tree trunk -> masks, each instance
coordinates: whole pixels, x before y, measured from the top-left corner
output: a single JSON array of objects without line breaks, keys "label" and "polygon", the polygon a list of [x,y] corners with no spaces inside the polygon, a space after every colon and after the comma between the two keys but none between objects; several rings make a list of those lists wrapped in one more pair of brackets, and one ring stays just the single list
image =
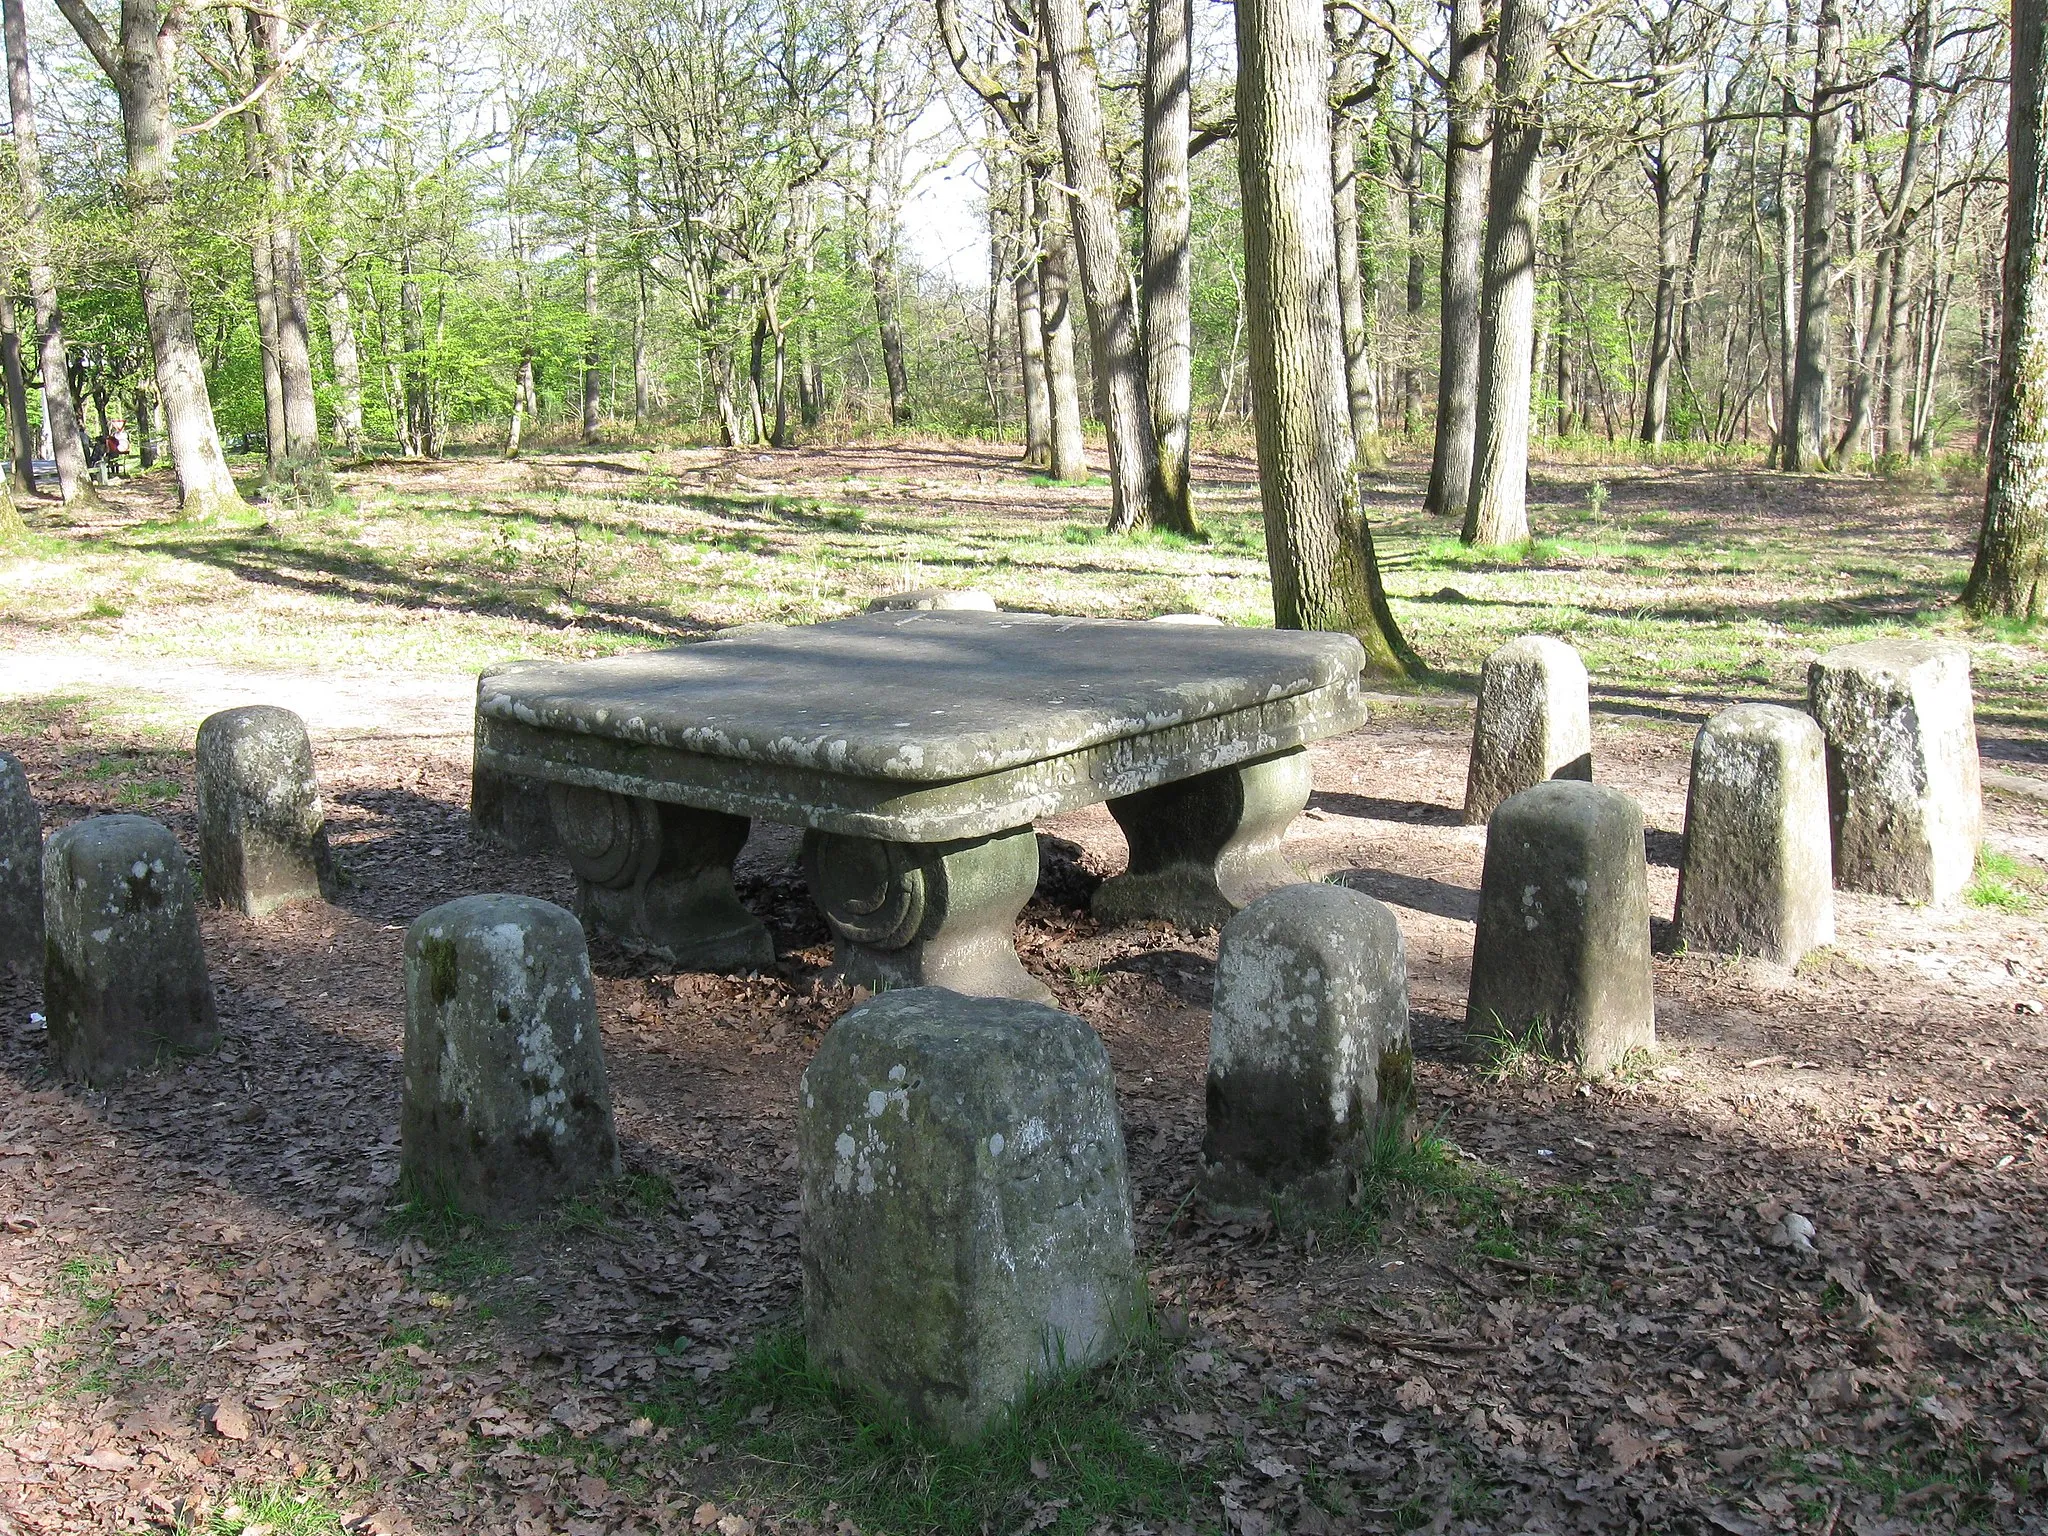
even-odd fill
[{"label": "tree trunk", "polygon": [[648,289],[645,268],[640,268],[634,274],[634,291],[635,301],[632,338],[632,362],[635,432],[646,432],[651,416],[651,384],[647,353]]},{"label": "tree trunk", "polygon": [[2048,575],[2048,165],[2041,154],[2044,117],[2048,117],[2048,39],[2041,5],[2023,2],[2013,6],[2008,140],[2009,195],[2000,346],[1999,389],[1988,467],[1985,511],[1973,567],[1962,599],[1975,615],[2034,621],[2042,615]]},{"label": "tree trunk", "polygon": [[1911,286],[1910,244],[1903,240],[1894,248],[1885,319],[1884,350],[1884,452],[1886,456],[1904,456],[1908,449],[1907,404],[1910,393],[1909,345]]},{"label": "tree trunk", "polygon": [[69,376],[59,297],[46,219],[44,183],[22,0],[2,0],[14,153],[21,194],[20,231],[25,254],[37,336],[37,364],[44,391],[44,414],[52,439],[61,499],[67,504],[92,497]]},{"label": "tree trunk", "polygon": [[1403,174],[1407,243],[1405,294],[1408,328],[1402,373],[1403,433],[1411,438],[1421,430],[1421,378],[1414,349],[1421,333],[1421,319],[1426,303],[1426,261],[1423,246],[1423,212],[1425,135],[1421,97],[1418,89],[1412,105],[1407,158]]},{"label": "tree trunk", "polygon": [[905,352],[905,338],[901,319],[894,230],[868,229],[868,256],[872,291],[889,398],[889,415],[892,425],[909,426],[913,419]]},{"label": "tree trunk", "polygon": [[1657,268],[1641,437],[1647,445],[1664,444],[1668,429],[1670,381],[1674,349],[1679,269],[1678,234],[1673,204],[1674,195],[1669,133],[1661,134],[1650,157],[1648,181],[1654,205],[1657,249]]},{"label": "tree trunk", "polygon": [[1329,58],[1320,0],[1237,0],[1239,152],[1243,200],[1252,382],[1262,504],[1277,626],[1285,628],[1345,630],[1366,647],[1369,669],[1382,674],[1417,673],[1421,665],[1400,635],[1381,587],[1371,533],[1359,500],[1353,437],[1343,392],[1341,319],[1337,307],[1329,97]]},{"label": "tree trunk", "polygon": [[[1794,460],[1796,359],[1798,348],[1798,251],[1794,209],[1796,205],[1792,150],[1793,126],[1800,115],[1788,68],[1781,96],[1782,129],[1777,170],[1778,192],[1776,219],[1779,249],[1778,279],[1779,397],[1782,407],[1776,450],[1777,467],[1789,468]],[[1788,64],[1798,54],[1798,6],[1788,6],[1785,23],[1785,58]]]},{"label": "tree trunk", "polygon": [[287,450],[284,397],[278,355],[278,329],[273,267],[274,250],[267,223],[254,230],[251,245],[251,264],[261,362],[265,423],[266,483],[279,486],[288,478],[286,466]]},{"label": "tree trunk", "polygon": [[582,410],[581,441],[587,445],[598,443],[600,434],[601,377],[598,341],[599,314],[598,243],[596,226],[593,219],[586,223],[582,239],[583,298],[586,330],[582,374]]},{"label": "tree trunk", "polygon": [[1189,142],[1191,126],[1190,66],[1191,0],[1150,0],[1145,117],[1145,219],[1143,283],[1145,370],[1155,452],[1151,517],[1156,526],[1186,532],[1195,530],[1190,477],[1190,425],[1193,353]]},{"label": "tree trunk", "polygon": [[1800,300],[1794,371],[1791,452],[1786,468],[1797,471],[1827,469],[1833,444],[1830,423],[1831,290],[1834,278],[1835,195],[1841,110],[1834,98],[1839,73],[1842,20],[1837,0],[1822,0],[1816,31],[1815,95],[1810,121],[1806,174]]},{"label": "tree trunk", "polygon": [[1494,547],[1528,540],[1526,491],[1543,129],[1541,102],[1548,41],[1547,0],[1503,0],[1496,51],[1495,153],[1488,195],[1473,480],[1462,536],[1465,543]]},{"label": "tree trunk", "polygon": [[1084,484],[1089,476],[1073,324],[1071,269],[1071,236],[1062,218],[1048,224],[1046,247],[1040,261],[1040,292],[1044,321],[1048,391],[1051,409],[1050,475],[1058,482]]},{"label": "tree trunk", "polygon": [[[286,82],[280,78],[257,100],[256,123],[266,190],[270,280],[274,314],[275,361],[280,393],[284,477],[301,495],[310,490],[319,501],[330,499],[320,453],[317,405],[313,381],[310,314],[294,197],[293,153],[286,107]],[[278,8],[250,11],[257,72],[279,68],[289,48],[287,15],[281,3]]]},{"label": "tree trunk", "polygon": [[30,429],[27,408],[27,389],[14,304],[4,285],[0,283],[0,383],[4,383],[5,403],[13,468],[12,480],[16,489],[33,496],[36,490],[33,463],[36,445]]},{"label": "tree trunk", "polygon": [[[1349,419],[1359,459],[1364,462],[1377,435],[1374,414],[1372,363],[1368,342],[1367,298],[1361,278],[1356,119],[1348,108],[1331,112],[1331,167],[1337,291],[1339,304],[1343,381]],[[1353,40],[1340,35],[1332,37],[1333,63],[1331,94],[1335,99],[1348,96],[1357,85]]]},{"label": "tree trunk", "polygon": [[1449,0],[1450,55],[1446,92],[1448,115],[1440,286],[1440,332],[1438,394],[1432,471],[1424,509],[1438,515],[1463,517],[1470,499],[1476,426],[1483,251],[1492,127],[1485,89],[1488,43],[1484,0]]},{"label": "tree trunk", "polygon": [[146,472],[154,467],[156,457],[151,402],[147,387],[138,383],[132,392],[132,406],[135,425],[134,436],[140,469]]},{"label": "tree trunk", "polygon": [[1110,532],[1125,533],[1140,524],[1173,516],[1157,497],[1153,433],[1129,272],[1116,210],[1115,189],[1105,146],[1095,56],[1087,37],[1083,0],[1038,0],[1041,33],[1052,77],[1082,284],[1087,298],[1108,434],[1112,493]]},{"label": "tree trunk", "polygon": [[113,43],[83,0],[60,0],[60,8],[117,88],[122,110],[127,174],[124,185],[156,375],[185,517],[202,520],[244,508],[222,453],[211,407],[188,285],[176,259],[176,222],[171,179],[177,139],[171,97],[176,28],[168,28],[159,0],[123,0],[119,44]]},{"label": "tree trunk", "polygon": [[1018,259],[1012,287],[1017,323],[1020,372],[1025,424],[1025,464],[1039,469],[1050,465],[1052,430],[1044,321],[1039,282],[1039,268],[1043,234],[1036,204],[1036,179],[1029,166],[1020,168],[1017,180],[1019,204]]}]

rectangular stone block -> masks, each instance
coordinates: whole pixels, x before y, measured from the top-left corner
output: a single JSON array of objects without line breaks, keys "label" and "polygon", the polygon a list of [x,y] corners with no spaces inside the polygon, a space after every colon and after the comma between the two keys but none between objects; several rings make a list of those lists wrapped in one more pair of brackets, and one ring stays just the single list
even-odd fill
[{"label": "rectangular stone block", "polygon": [[1954,898],[1972,879],[1981,835],[1981,792],[1968,650],[1958,644],[1897,638],[1844,647],[1817,658],[1809,669],[1810,705],[1826,739],[1835,883],[1841,887],[1935,904]]},{"label": "rectangular stone block", "polygon": [[801,1240],[806,1337],[813,1359],[840,1378],[953,1439],[971,1438],[1023,1395],[1035,1379],[1096,1364],[1115,1350],[1138,1302],[1129,1179],[1107,1052],[1082,1020],[1040,1005],[922,988],[884,994],[844,1015],[829,1032],[802,1079],[798,1134],[802,1193]]}]

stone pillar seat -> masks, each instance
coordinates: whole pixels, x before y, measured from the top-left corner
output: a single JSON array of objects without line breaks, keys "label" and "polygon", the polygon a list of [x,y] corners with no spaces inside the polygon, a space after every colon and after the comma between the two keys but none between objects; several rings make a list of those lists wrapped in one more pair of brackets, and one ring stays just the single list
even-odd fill
[{"label": "stone pillar seat", "polygon": [[1483,824],[1505,798],[1549,779],[1592,779],[1592,765],[1587,674],[1578,653],[1565,642],[1549,637],[1527,636],[1496,649],[1483,663],[1475,719],[1464,813],[1466,824]]}]

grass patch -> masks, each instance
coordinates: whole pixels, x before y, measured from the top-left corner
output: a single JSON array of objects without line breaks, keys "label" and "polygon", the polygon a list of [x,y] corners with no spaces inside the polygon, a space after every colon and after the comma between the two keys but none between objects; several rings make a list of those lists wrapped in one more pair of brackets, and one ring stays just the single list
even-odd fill
[{"label": "grass patch", "polygon": [[769,1334],[732,1367],[723,1392],[702,1414],[701,1433],[737,1454],[751,1495],[791,1500],[811,1519],[833,1506],[863,1530],[966,1536],[1031,1527],[1065,1536],[1114,1520],[1159,1525],[1183,1519],[1213,1486],[1214,1468],[1184,1467],[1148,1439],[1136,1421],[1172,1400],[1168,1350],[1154,1334],[1139,1335],[1115,1359],[1094,1371],[1045,1384],[972,1444],[956,1445],[920,1430],[836,1384],[809,1360],[799,1331]]},{"label": "grass patch", "polygon": [[435,1283],[448,1290],[471,1290],[510,1271],[510,1260],[506,1251],[507,1232],[455,1210],[452,1206],[414,1195],[384,1223],[387,1235],[396,1238],[415,1237],[430,1251],[426,1267]]},{"label": "grass patch", "polygon": [[2041,872],[2010,856],[1985,846],[1979,849],[1974,879],[1965,890],[1966,900],[1973,906],[2011,913],[2024,913],[2034,906],[2042,879]]},{"label": "grass patch", "polygon": [[344,1511],[330,1499],[324,1485],[308,1480],[299,1484],[239,1489],[207,1517],[197,1522],[182,1521],[176,1529],[191,1536],[329,1536],[343,1531]]}]

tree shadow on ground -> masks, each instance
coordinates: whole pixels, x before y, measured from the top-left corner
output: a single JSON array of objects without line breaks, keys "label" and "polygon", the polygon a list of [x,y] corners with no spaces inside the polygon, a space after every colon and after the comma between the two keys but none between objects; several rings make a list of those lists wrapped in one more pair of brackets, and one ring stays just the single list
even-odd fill
[{"label": "tree shadow on ground", "polygon": [[1466,923],[1475,923],[1479,910],[1479,891],[1426,877],[1367,867],[1352,867],[1337,872],[1328,877],[1334,883],[1394,905]]},{"label": "tree shadow on ground", "polygon": [[1342,816],[1414,825],[1446,827],[1463,825],[1462,809],[1428,801],[1387,799],[1340,791],[1318,791],[1311,794],[1308,808]]}]

